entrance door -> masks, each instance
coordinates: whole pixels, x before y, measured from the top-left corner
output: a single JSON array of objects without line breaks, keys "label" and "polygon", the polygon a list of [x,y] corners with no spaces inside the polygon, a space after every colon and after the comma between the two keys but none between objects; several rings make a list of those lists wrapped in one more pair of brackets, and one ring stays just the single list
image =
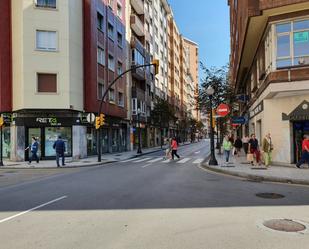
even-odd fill
[{"label": "entrance door", "polygon": [[299,121],[293,123],[294,137],[294,142],[293,140],[294,146],[294,163],[298,162],[301,156],[302,152],[302,143],[304,135],[309,135],[309,121]]},{"label": "entrance door", "polygon": [[[36,138],[38,143],[39,143],[39,148],[37,154],[40,159],[42,155],[42,150],[41,143],[42,145],[41,136],[41,128],[28,128],[28,134],[26,142],[26,147],[31,145],[32,141],[32,137],[34,137]],[[25,156],[26,160],[30,160],[29,159],[31,153],[30,148],[28,151],[27,149]]]}]

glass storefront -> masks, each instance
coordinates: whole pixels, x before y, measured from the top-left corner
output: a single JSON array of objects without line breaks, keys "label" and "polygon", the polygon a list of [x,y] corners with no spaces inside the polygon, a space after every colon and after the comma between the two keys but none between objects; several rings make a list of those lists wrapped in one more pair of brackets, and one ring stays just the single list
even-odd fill
[{"label": "glass storefront", "polygon": [[309,135],[309,121],[299,121],[293,123],[294,135],[294,153],[295,163],[298,162],[301,157],[302,151],[302,143],[304,135]]},{"label": "glass storefront", "polygon": [[3,158],[10,158],[11,148],[10,130],[10,127],[4,127],[2,130],[3,147]]},{"label": "glass storefront", "polygon": [[72,156],[72,131],[71,127],[45,127],[45,157],[57,156],[54,148],[53,147],[54,142],[56,141],[59,135],[61,136],[63,141],[65,142],[66,149],[65,154],[65,156]]},{"label": "glass storefront", "polygon": [[97,134],[96,130],[91,127],[87,127],[87,155],[96,155],[97,153],[97,147],[96,143],[97,139],[96,138]]},{"label": "glass storefront", "polygon": [[[28,131],[28,138],[29,148],[32,148],[30,147],[32,142],[32,137],[35,137],[36,138],[39,145],[39,148],[37,154],[40,159],[41,157],[41,128],[29,128]],[[31,149],[27,150],[28,154],[28,157],[32,156],[31,155],[31,150],[29,150]]]}]

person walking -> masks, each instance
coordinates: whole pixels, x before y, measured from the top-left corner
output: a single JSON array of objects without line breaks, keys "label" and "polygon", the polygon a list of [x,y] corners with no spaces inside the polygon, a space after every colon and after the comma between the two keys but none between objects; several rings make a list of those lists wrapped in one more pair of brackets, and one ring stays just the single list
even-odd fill
[{"label": "person walking", "polygon": [[37,163],[39,163],[39,159],[37,155],[38,150],[39,146],[39,145],[36,138],[33,135],[32,140],[32,142],[30,146],[29,146],[24,150],[29,150],[30,148],[31,156],[29,158],[29,164],[28,162],[29,166],[33,160],[36,160]]},{"label": "person walking", "polygon": [[[252,134],[250,139],[248,143],[249,144],[248,149],[248,150],[251,154],[255,155],[256,160],[257,164],[261,164],[260,160],[260,156],[259,145],[258,140],[256,138],[255,134]],[[251,161],[251,165],[253,165],[253,161]]]},{"label": "person walking", "polygon": [[267,167],[271,164],[272,158],[272,154],[273,146],[270,133],[268,133],[264,138],[262,144],[262,149],[264,160],[265,166]]},{"label": "person walking", "polygon": [[172,160],[174,160],[174,158],[175,154],[178,159],[181,157],[177,154],[178,147],[178,144],[176,139],[174,136],[171,143],[172,153]]},{"label": "person walking", "polygon": [[248,145],[249,140],[249,136],[247,135],[245,135],[242,139],[243,147],[246,155],[247,153],[248,155],[248,149],[249,143]]},{"label": "person walking", "polygon": [[64,156],[65,148],[65,144],[60,135],[59,135],[57,140],[55,142],[53,146],[53,147],[56,151],[56,159],[57,167],[60,167],[59,162],[59,158],[62,157],[62,166],[65,166],[65,160]]},{"label": "person walking", "polygon": [[239,158],[241,151],[241,150],[243,146],[242,140],[241,140],[239,136],[237,136],[237,137],[234,144],[235,150],[235,156],[236,154]]},{"label": "person walking", "polygon": [[227,135],[224,137],[223,144],[223,148],[226,161],[226,164],[228,164],[230,155],[230,152],[233,147],[233,145],[230,140],[228,136]]},{"label": "person walking", "polygon": [[165,151],[165,155],[164,159],[166,160],[171,158],[171,154],[172,148],[171,147],[171,143],[169,139],[167,139],[167,146],[168,146],[166,150]]},{"label": "person walking", "polygon": [[302,154],[301,158],[298,163],[297,161],[296,167],[299,168],[300,168],[300,166],[306,162],[307,162],[309,166],[309,135],[305,135],[304,138],[304,139],[302,143]]}]

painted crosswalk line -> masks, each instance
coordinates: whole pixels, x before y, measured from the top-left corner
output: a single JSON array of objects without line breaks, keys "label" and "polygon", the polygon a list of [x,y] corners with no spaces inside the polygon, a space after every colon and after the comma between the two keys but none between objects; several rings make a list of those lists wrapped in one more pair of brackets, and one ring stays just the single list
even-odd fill
[{"label": "painted crosswalk line", "polygon": [[198,164],[202,163],[204,159],[200,158],[198,160],[197,158],[194,162],[193,160],[193,164]]},{"label": "painted crosswalk line", "polygon": [[166,159],[168,160],[165,160],[161,163],[168,163],[172,161],[171,159]]},{"label": "painted crosswalk line", "polygon": [[152,158],[144,158],[136,161],[133,162],[137,163],[146,161]]},{"label": "painted crosswalk line", "polygon": [[155,158],[155,159],[148,161],[148,163],[152,163],[157,162],[163,160],[162,158]]},{"label": "painted crosswalk line", "polygon": [[182,163],[180,164],[188,162],[191,158],[184,158],[177,162],[178,163]]},{"label": "painted crosswalk line", "polygon": [[139,158],[133,158],[131,159],[126,160],[120,162],[122,163],[131,162],[141,159]]}]

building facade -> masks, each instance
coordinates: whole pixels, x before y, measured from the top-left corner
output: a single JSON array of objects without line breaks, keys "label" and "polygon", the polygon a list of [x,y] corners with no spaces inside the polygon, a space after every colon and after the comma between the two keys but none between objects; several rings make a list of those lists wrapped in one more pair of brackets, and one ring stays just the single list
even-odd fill
[{"label": "building facade", "polygon": [[256,133],[257,137],[260,141],[270,131],[274,147],[274,161],[284,163],[294,163],[298,161],[301,153],[301,143],[303,135],[309,133],[309,22],[309,2],[299,0],[261,1],[230,0],[231,38],[231,83],[241,98],[239,115],[246,116],[249,121],[239,129],[239,133],[246,134]]}]

